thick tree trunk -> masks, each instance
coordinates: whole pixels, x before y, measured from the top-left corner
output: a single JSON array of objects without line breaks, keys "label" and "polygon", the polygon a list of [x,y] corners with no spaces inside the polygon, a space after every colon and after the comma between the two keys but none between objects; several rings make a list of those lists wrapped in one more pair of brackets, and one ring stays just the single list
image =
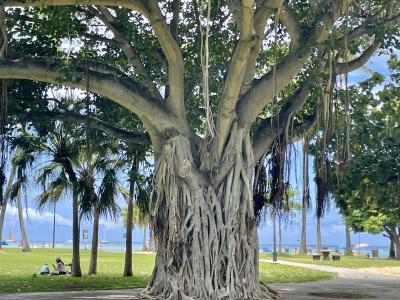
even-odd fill
[{"label": "thick tree trunk", "polygon": [[30,252],[32,251],[30,246],[29,243],[26,230],[23,214],[22,199],[22,194],[21,187],[20,187],[17,194],[17,203],[18,215],[21,233],[21,248],[23,252]]},{"label": "thick tree trunk", "polygon": [[349,256],[353,255],[353,250],[351,244],[350,227],[347,223],[346,221],[345,223],[346,240],[346,244],[345,255],[349,255]]},{"label": "thick tree trunk", "polygon": [[[132,263],[132,246],[133,236],[132,238],[133,230],[133,215],[134,193],[134,186],[133,175],[131,174],[130,185],[129,197],[128,201],[127,214],[126,235],[125,256],[124,270],[123,277],[129,277],[133,276]],[[131,173],[135,171],[136,169],[134,161],[131,169]]]},{"label": "thick tree trunk", "polygon": [[395,229],[393,233],[394,241],[395,255],[395,259],[398,260],[400,260],[400,239],[399,235],[396,231]]},{"label": "thick tree trunk", "polygon": [[390,242],[389,255],[388,259],[395,259],[396,255],[395,246],[394,239],[390,237],[389,236]]},{"label": "thick tree trunk", "polygon": [[73,183],[73,227],[72,231],[73,239],[73,248],[72,271],[72,276],[75,277],[80,277],[82,276],[80,264],[80,237],[79,214],[79,202],[77,190],[76,183]]},{"label": "thick tree trunk", "polygon": [[147,226],[146,224],[143,228],[143,251],[147,251],[147,235],[146,237],[147,233]]},{"label": "thick tree trunk", "polygon": [[99,204],[98,204],[94,211],[93,226],[92,240],[91,251],[91,255],[90,264],[89,268],[88,275],[93,275],[97,274],[97,259],[98,255],[99,239],[99,229],[100,211]]},{"label": "thick tree trunk", "polygon": [[3,204],[1,205],[0,218],[0,249],[2,249],[1,241],[3,241],[3,231],[5,216],[7,206],[8,202],[8,196],[7,196],[12,187],[13,182],[16,174],[16,167],[13,163],[11,170],[4,197],[3,198]]},{"label": "thick tree trunk", "polygon": [[158,297],[168,299],[281,299],[277,294],[259,282],[258,265],[258,239],[253,207],[251,186],[252,154],[248,135],[243,136],[242,129],[233,132],[224,157],[230,165],[226,175],[218,180],[210,180],[205,163],[212,163],[212,159],[203,157],[203,165],[197,168],[193,162],[189,141],[181,135],[170,136],[164,143],[163,151],[157,163],[156,174],[157,199],[154,210],[155,234],[157,246],[156,264],[147,289],[142,293],[150,297]]},{"label": "thick tree trunk", "polygon": [[321,217],[317,216],[317,252],[320,253],[322,249],[321,232]]},{"label": "thick tree trunk", "polygon": [[301,239],[299,252],[303,254],[307,253],[306,231],[307,221],[307,205],[306,205],[303,200],[302,207],[302,220],[301,235]]}]

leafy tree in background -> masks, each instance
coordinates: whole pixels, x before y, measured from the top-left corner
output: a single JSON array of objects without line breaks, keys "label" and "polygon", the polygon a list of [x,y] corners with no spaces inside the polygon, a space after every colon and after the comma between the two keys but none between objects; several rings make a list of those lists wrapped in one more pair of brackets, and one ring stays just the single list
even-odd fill
[{"label": "leafy tree in background", "polygon": [[[400,64],[397,56],[393,55],[388,62],[391,73],[391,81],[385,84],[382,75],[376,74],[370,79],[361,83],[359,87],[351,89],[351,95],[355,102],[352,108],[352,138],[351,145],[353,156],[350,166],[340,173],[335,181],[334,195],[338,204],[347,221],[355,231],[365,231],[376,234],[385,232],[395,247],[396,258],[400,260],[400,242],[399,238],[400,214],[400,129],[399,125],[400,115],[400,93],[399,84]],[[373,90],[383,84],[382,90],[376,93]]]},{"label": "leafy tree in background", "polygon": [[[72,191],[72,197],[73,227],[72,231],[73,241],[73,249],[72,276],[81,277],[79,246],[80,248],[79,209],[79,204],[78,177],[72,162],[76,161],[79,151],[79,145],[81,142],[64,131],[63,127],[59,127],[56,131],[48,136],[48,140],[39,138],[29,133],[22,133],[13,140],[13,143],[21,149],[24,157],[34,158],[40,156],[50,157],[50,160],[47,160],[47,165],[41,170],[45,173],[41,175],[43,179],[55,173],[59,174],[55,182],[59,184],[57,193],[61,193],[61,188],[66,187],[65,180],[62,184],[59,182],[66,178]],[[55,200],[59,194],[54,196]]]},{"label": "leafy tree in background", "polygon": [[[87,1],[53,0],[22,1],[2,0],[6,8],[6,27],[2,26],[2,50],[8,39],[8,57],[0,60],[0,79],[22,79],[45,82],[48,88],[61,85],[80,89],[103,97],[121,106],[117,109],[107,101],[91,102],[97,107],[110,106],[109,118],[93,119],[88,113],[83,117],[99,129],[125,137],[130,136],[132,143],[150,143],[157,159],[155,179],[154,222],[157,250],[155,269],[145,293],[151,296],[173,298],[277,299],[278,295],[258,282],[258,242],[251,181],[255,164],[267,153],[273,153],[277,168],[282,169],[283,152],[293,136],[312,127],[317,119],[324,122],[326,131],[330,123],[327,116],[333,77],[360,68],[377,50],[398,44],[398,29],[399,9],[394,1],[298,1],[252,0],[211,2],[191,1],[124,0],[120,1],[98,0]],[[68,103],[66,109],[44,107],[43,111],[58,119],[82,120],[81,111],[70,113]],[[143,128],[118,128],[125,118],[124,110],[137,116]],[[281,201],[284,187],[282,178],[276,181],[273,200]],[[321,173],[321,186],[327,182],[326,173]]]}]

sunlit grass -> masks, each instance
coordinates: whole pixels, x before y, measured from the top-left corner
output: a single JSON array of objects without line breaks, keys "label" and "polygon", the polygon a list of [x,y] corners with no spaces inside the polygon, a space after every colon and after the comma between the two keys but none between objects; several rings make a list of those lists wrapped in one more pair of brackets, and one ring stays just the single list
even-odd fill
[{"label": "sunlit grass", "polygon": [[[133,259],[134,271],[134,275],[131,279],[122,277],[124,262],[124,253],[116,253],[100,252],[98,260],[98,275],[94,276],[90,276],[86,275],[89,265],[90,251],[81,250],[81,265],[84,276],[81,278],[75,278],[68,276],[46,276],[36,275],[40,273],[40,268],[45,262],[51,266],[56,256],[60,256],[66,264],[71,262],[72,254],[70,249],[35,249],[30,253],[22,253],[20,249],[4,249],[0,251],[0,293],[63,291],[118,289],[144,288],[147,284],[153,269],[155,254],[134,253]],[[263,282],[270,283],[299,282],[328,279],[335,277],[336,274],[280,265],[265,263],[260,263],[260,277]]]},{"label": "sunlit grass", "polygon": [[[311,255],[304,255],[300,254],[294,255],[282,254],[278,254],[278,259],[294,262],[302,263],[323,265],[341,267],[354,269],[361,268],[384,267],[400,267],[400,261],[395,260],[383,259],[370,259],[365,256],[361,255],[347,256],[341,255],[340,261],[322,261],[322,259],[319,261],[314,261]],[[271,259],[273,255],[264,253],[260,255],[260,259],[261,258]]]}]

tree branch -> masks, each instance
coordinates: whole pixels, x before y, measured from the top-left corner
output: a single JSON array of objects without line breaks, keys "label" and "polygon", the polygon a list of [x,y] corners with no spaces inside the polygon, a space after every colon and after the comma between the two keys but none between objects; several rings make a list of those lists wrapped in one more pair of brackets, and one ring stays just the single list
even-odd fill
[{"label": "tree branch", "polygon": [[285,27],[286,28],[291,39],[291,43],[290,46],[292,49],[296,49],[299,47],[301,39],[301,29],[302,27],[300,23],[289,6],[286,4],[284,4],[280,15],[280,19],[282,23]]},{"label": "tree branch", "polygon": [[142,14],[147,17],[148,12],[145,6],[141,0],[27,0],[23,1],[19,0],[6,0],[2,2],[2,6],[7,7],[34,7],[57,6],[70,6],[74,5],[81,6],[91,6],[89,5],[103,6],[122,7],[140,12]]},{"label": "tree branch", "polygon": [[[241,96],[245,94],[251,86],[253,80],[255,75],[256,62],[262,46],[263,40],[268,36],[268,32],[264,33],[267,22],[271,15],[276,12],[279,7],[281,7],[283,0],[265,1],[258,0],[257,3],[257,7],[254,18],[254,26],[255,32],[253,40],[252,48],[251,48],[242,85],[240,93]],[[270,30],[272,33],[272,26]]]},{"label": "tree branch", "polygon": [[158,5],[158,1],[154,0],[80,0],[28,0],[21,2],[18,0],[5,0],[2,6],[9,7],[32,7],[55,6],[80,5],[108,6],[111,7],[122,7],[137,11],[146,17],[150,22],[163,51],[165,53],[169,67],[169,82],[172,87],[170,97],[167,104],[171,111],[183,120],[185,119],[184,98],[184,71],[182,55],[180,49],[173,36]]},{"label": "tree branch", "polygon": [[346,63],[336,63],[335,66],[335,71],[337,75],[341,74],[345,74],[345,73],[354,71],[354,70],[358,69],[368,62],[368,61],[380,47],[380,43],[376,41],[374,41],[360,56]]},{"label": "tree branch", "polygon": [[302,40],[301,47],[294,51],[290,51],[288,55],[276,66],[275,79],[273,70],[254,82],[253,86],[239,99],[236,111],[238,117],[240,126],[247,127],[254,121],[262,110],[267,104],[271,103],[275,95],[281,92],[301,70],[304,65],[310,58],[314,47],[325,41],[329,34],[328,28],[332,28],[334,21],[331,16],[325,15],[316,19],[314,29],[310,36],[307,40]]},{"label": "tree branch", "polygon": [[369,20],[356,28],[352,31],[349,34],[347,38],[349,42],[353,41],[368,33],[373,33],[377,28],[381,27],[385,27],[390,25],[395,24],[400,22],[400,14],[398,14],[391,17],[387,18],[383,21],[376,23],[378,22],[373,22]]},{"label": "tree branch", "polygon": [[156,36],[167,59],[168,63],[170,94],[167,100],[167,104],[170,110],[177,116],[183,120],[185,120],[184,94],[184,64],[181,50],[170,29],[166,22],[165,17],[163,16],[156,0],[148,0],[144,2],[149,12],[148,20],[151,24]]},{"label": "tree branch", "polygon": [[145,119],[153,126],[161,131],[167,128],[173,127],[180,130],[174,119],[164,108],[162,103],[143,92],[143,88],[128,77],[121,74],[116,68],[114,73],[100,72],[102,71],[115,70],[110,66],[106,67],[100,64],[101,71],[97,65],[93,65],[90,61],[86,67],[85,63],[69,61],[69,64],[60,59],[40,57],[28,57],[14,60],[6,59],[0,60],[0,78],[9,79],[24,79],[64,85],[75,88],[87,89],[87,72],[89,76],[89,91],[96,94],[104,96],[133,112],[143,121]]},{"label": "tree branch", "polygon": [[241,87],[239,83],[243,82],[243,79],[251,47],[251,41],[253,34],[254,27],[253,18],[253,10],[254,0],[242,0],[237,12],[232,12],[236,17],[240,30],[240,36],[231,60],[231,62],[218,110],[217,124],[218,148],[218,157],[221,156],[235,113],[235,109]]},{"label": "tree branch", "polygon": [[90,9],[106,26],[114,35],[113,39],[115,40],[133,67],[135,71],[140,78],[143,83],[150,91],[153,97],[162,101],[162,97],[153,80],[142,63],[138,55],[130,43],[122,32],[118,30],[115,25],[115,20],[113,16],[106,7],[101,7],[101,5],[98,9],[92,8]]},{"label": "tree branch", "polygon": [[148,135],[144,133],[142,134],[133,132],[118,128],[107,123],[95,117],[91,116],[87,116],[81,115],[77,113],[65,111],[45,111],[41,112],[36,112],[30,115],[34,118],[38,116],[45,117],[72,123],[77,122],[87,124],[91,128],[97,129],[109,135],[114,137],[125,141],[128,143],[140,145],[150,145],[150,139]]},{"label": "tree branch", "polygon": [[298,89],[290,98],[281,110],[278,116],[273,116],[271,120],[271,118],[264,119],[253,135],[253,144],[254,160],[258,161],[266,151],[272,144],[276,138],[282,134],[286,127],[287,123],[295,113],[299,111],[306,102],[309,96],[310,92],[312,86],[315,86],[315,77],[311,75],[305,82],[301,84],[301,88]]}]

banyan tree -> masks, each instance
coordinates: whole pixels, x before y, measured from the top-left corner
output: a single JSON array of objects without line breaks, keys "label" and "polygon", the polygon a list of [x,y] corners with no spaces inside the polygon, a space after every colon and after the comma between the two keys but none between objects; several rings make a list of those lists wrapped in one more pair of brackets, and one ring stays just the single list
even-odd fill
[{"label": "banyan tree", "polygon": [[[279,295],[259,282],[257,222],[254,212],[253,193],[254,168],[258,161],[267,154],[281,155],[285,148],[313,127],[318,126],[322,154],[334,117],[334,93],[336,77],[358,69],[377,51],[398,45],[399,2],[391,0],[366,1],[334,0],[291,1],[273,0],[195,0],[191,1],[169,0],[2,0],[0,77],[3,81],[24,80],[47,83],[49,89],[60,86],[79,89],[117,104],[137,117],[145,129],[142,133],[120,127],[106,119],[92,118],[89,123],[93,127],[134,143],[151,143],[156,162],[153,222],[157,253],[154,271],[142,297],[174,299],[280,299]],[[84,111],[74,113],[47,106],[46,117],[85,123]],[[344,158],[349,159],[349,153],[345,152]]]}]

